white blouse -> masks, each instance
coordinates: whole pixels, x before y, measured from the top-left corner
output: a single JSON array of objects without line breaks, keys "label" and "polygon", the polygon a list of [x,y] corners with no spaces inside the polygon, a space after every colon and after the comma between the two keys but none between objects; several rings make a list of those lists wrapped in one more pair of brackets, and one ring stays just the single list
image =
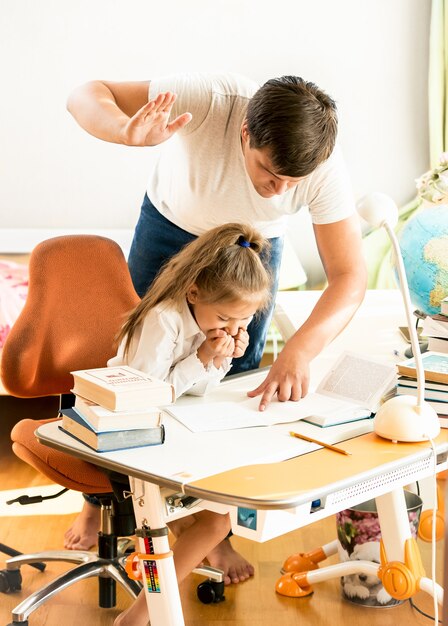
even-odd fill
[{"label": "white blouse", "polygon": [[197,349],[207,338],[198,326],[185,300],[179,312],[169,301],[159,304],[150,311],[135,333],[127,357],[123,357],[124,341],[120,345],[116,356],[108,360],[108,366],[128,365],[174,385],[176,398],[185,393],[202,396],[212,387],[216,386],[231,368],[231,358],[226,358],[219,369],[212,363],[206,368],[197,356]]}]

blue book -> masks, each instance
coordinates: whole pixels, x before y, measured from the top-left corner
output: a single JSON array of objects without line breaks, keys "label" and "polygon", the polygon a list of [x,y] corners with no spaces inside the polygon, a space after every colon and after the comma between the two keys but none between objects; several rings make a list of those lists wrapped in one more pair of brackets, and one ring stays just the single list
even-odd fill
[{"label": "blue book", "polygon": [[62,423],[59,427],[62,431],[88,446],[97,452],[106,452],[145,446],[163,444],[165,437],[165,430],[163,424],[149,427],[132,429],[101,431],[97,430],[87,422],[73,409],[65,409],[62,411]]}]

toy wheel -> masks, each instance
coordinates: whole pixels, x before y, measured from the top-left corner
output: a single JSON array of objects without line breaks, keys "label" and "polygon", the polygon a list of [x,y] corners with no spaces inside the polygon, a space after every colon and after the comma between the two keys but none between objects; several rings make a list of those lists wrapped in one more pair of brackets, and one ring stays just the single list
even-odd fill
[{"label": "toy wheel", "polygon": [[21,575],[20,569],[12,570],[2,569],[4,570],[0,570],[0,592],[6,593],[20,591],[21,589],[22,576]]}]

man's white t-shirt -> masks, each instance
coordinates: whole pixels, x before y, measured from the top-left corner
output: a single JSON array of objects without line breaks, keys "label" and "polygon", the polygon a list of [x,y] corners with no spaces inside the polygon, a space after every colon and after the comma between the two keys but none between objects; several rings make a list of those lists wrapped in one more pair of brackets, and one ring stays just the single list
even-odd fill
[{"label": "man's white t-shirt", "polygon": [[169,91],[177,94],[170,119],[189,111],[193,116],[191,122],[167,141],[157,148],[160,152],[148,184],[147,193],[154,206],[169,220],[181,228],[195,235],[199,235],[211,228],[227,222],[248,222],[266,237],[275,237],[284,234],[288,216],[307,206],[314,224],[332,223],[344,219],[355,212],[354,200],[348,174],[340,149],[336,147],[329,159],[300,181],[298,185],[280,196],[262,198],[255,190],[246,172],[241,144],[241,129],[249,100],[259,87],[258,83],[239,75],[183,74],[150,80],[150,97],[155,98],[159,92]]}]

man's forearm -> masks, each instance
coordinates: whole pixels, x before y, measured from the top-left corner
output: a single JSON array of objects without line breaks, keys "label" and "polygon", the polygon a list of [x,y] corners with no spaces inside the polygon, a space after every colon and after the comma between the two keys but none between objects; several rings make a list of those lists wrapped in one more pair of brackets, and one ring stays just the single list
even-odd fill
[{"label": "man's forearm", "polygon": [[67,102],[67,109],[73,116],[80,126],[90,134],[105,141],[119,144],[123,143],[122,129],[129,120],[129,117],[118,105],[112,92],[107,85],[99,81],[93,81],[80,86],[73,91],[70,95]]},{"label": "man's forearm", "polygon": [[287,343],[289,349],[297,349],[310,361],[320,353],[347,325],[359,307],[364,297],[366,285],[365,273],[362,268],[358,273],[342,275],[329,284],[319,299],[309,317]]}]

